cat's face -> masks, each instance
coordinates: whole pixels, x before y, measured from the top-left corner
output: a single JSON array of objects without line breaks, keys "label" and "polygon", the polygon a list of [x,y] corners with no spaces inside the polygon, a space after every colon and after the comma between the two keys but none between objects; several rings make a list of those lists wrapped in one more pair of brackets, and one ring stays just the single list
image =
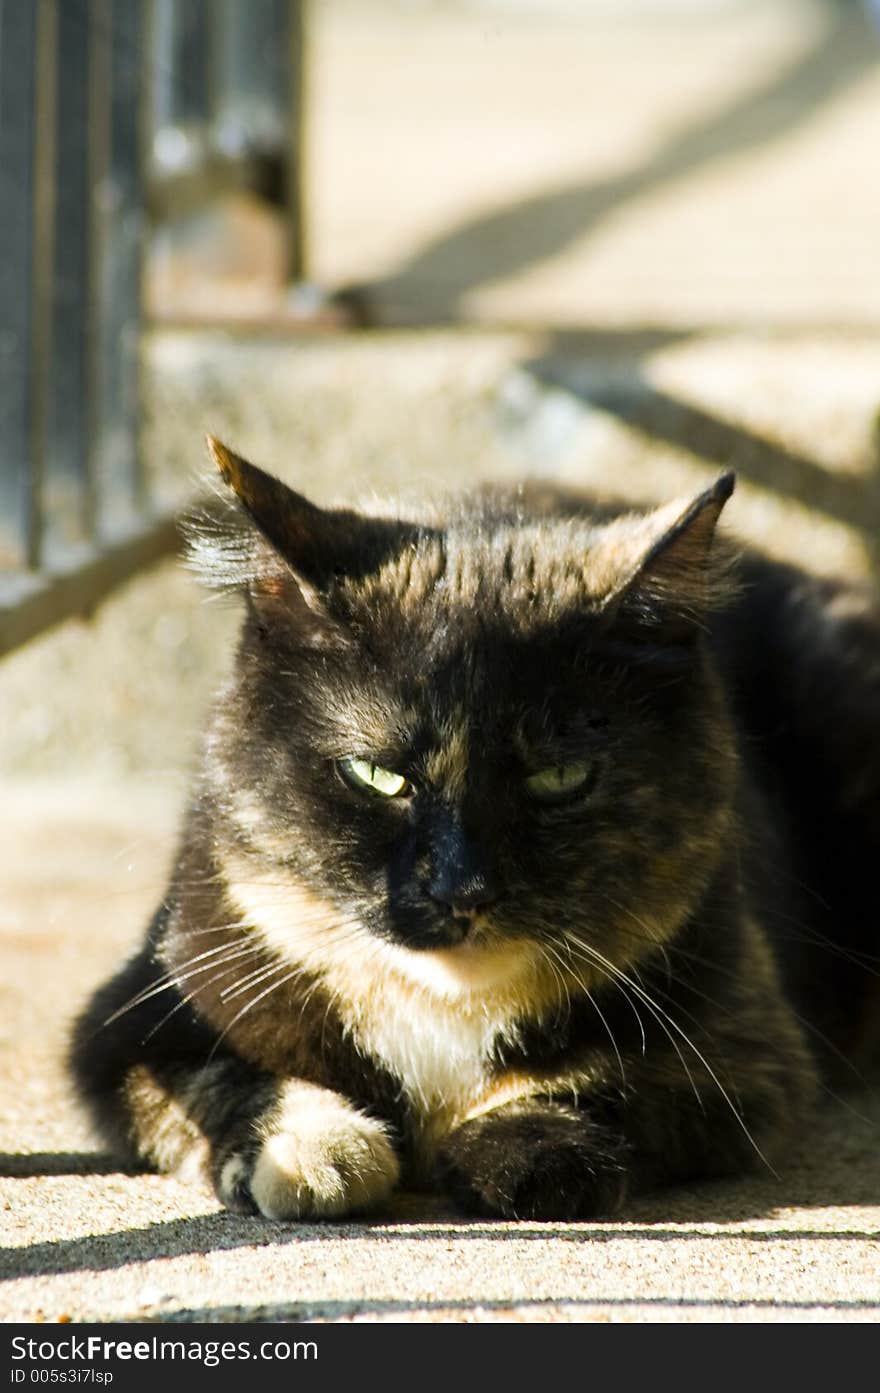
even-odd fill
[{"label": "cat's face", "polygon": [[711,875],[728,818],[734,769],[727,723],[710,666],[697,639],[697,605],[706,603],[708,581],[699,579],[723,497],[669,513],[601,528],[583,519],[547,518],[536,524],[484,511],[419,528],[346,518],[347,540],[325,538],[304,563],[302,533],[280,515],[287,500],[279,493],[267,527],[264,504],[251,507],[275,546],[263,550],[220,742],[234,834],[277,868],[291,868],[317,897],[336,905],[368,935],[420,954],[501,955],[514,944],[536,944],[547,962],[588,975],[597,955],[623,967],[672,933]]}]

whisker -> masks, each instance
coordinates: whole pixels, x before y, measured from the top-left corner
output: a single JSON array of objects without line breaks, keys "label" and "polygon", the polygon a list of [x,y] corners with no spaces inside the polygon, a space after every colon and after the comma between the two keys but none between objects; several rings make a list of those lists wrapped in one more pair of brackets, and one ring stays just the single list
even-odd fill
[{"label": "whisker", "polygon": [[572,974],[592,1007],[596,1012],[610,1040],[616,1059],[621,1078],[621,1085],[625,1094],[628,1090],[625,1067],[614,1034],[606,1017],[593,996],[577,973],[571,968]]},{"label": "whisker", "polygon": [[[603,967],[614,978],[629,985],[649,1011],[663,1030],[676,1052],[689,1081],[697,1101],[704,1112],[704,1107],[701,1096],[685,1059],[677,1043],[666,1026],[661,1016],[665,1015],[659,1005],[652,1000],[641,986],[596,950],[567,933],[566,938],[571,942],[577,944],[583,954],[587,955],[587,959]],[[696,1047],[692,1046],[697,1054]]]},{"label": "whisker", "polygon": [[272,975],[278,971],[281,966],[290,967],[290,963],[280,963],[276,962],[269,965],[262,965],[229,987],[222,989],[220,994],[224,1004]]},{"label": "whisker", "polygon": [[[111,1014],[102,1024],[108,1026],[131,1010],[201,971],[209,970],[220,963],[245,954],[255,952],[255,947],[242,940],[232,945],[226,943],[190,959],[178,968],[162,974],[147,987],[136,994]],[[191,965],[209,957],[214,960],[192,969]]]},{"label": "whisker", "polygon": [[[564,997],[566,1012],[570,1015],[571,1003],[571,993],[569,984],[564,973],[557,964],[560,960],[558,954],[548,944],[536,943],[536,947],[552,974],[562,997]],[[553,962],[554,957],[558,962]],[[553,957],[549,956],[552,951]]]},{"label": "whisker", "polygon": [[237,971],[239,966],[236,962],[232,967],[228,967],[207,981],[200,984],[180,999],[148,1033],[140,1043],[145,1044],[179,1011],[196,999],[199,995],[224,978]]},{"label": "whisker", "polygon": [[691,1083],[700,1107],[704,1110],[702,1100],[682,1054],[665,1025],[664,1021],[677,1033],[698,1059],[730,1108],[733,1115],[750,1144],[762,1161],[774,1175],[779,1175],[761,1150],[715,1070],[693,1041],[671,1015],[667,1012],[640,986],[597,951],[577,940],[581,948],[591,954],[614,974],[619,973],[622,979],[630,985],[667,1035],[674,1047]]},{"label": "whisker", "polygon": [[[217,1051],[231,1029],[254,1007],[267,996],[297,976],[302,974],[303,969],[299,967],[291,968],[279,981],[272,983],[241,1008],[227,1025],[214,1043],[205,1062],[205,1068],[211,1063]],[[278,964],[278,971],[282,971],[286,965]]]},{"label": "whisker", "polygon": [[[740,973],[675,942],[671,942],[666,946],[667,978],[682,987],[732,1018],[736,1016],[735,1010],[707,994],[680,973],[672,973],[670,955],[707,968],[736,984],[742,983]],[[801,1026],[819,1040],[855,1078],[863,1086],[868,1082],[856,1063],[810,1020],[795,1010],[788,1001],[788,1009]],[[801,936],[802,941],[811,942],[818,947],[824,947],[858,966],[865,966],[859,958],[873,958],[873,955],[854,955],[836,945],[822,935],[813,940],[806,931]],[[648,928],[632,910],[606,895],[606,900],[615,908],[627,914],[643,927]],[[808,930],[809,926],[790,916],[783,916],[796,928]],[[693,1020],[697,1020],[691,1013],[685,1012]]]},{"label": "whisker", "polygon": [[[640,1034],[642,1056],[645,1056],[647,1045],[644,1024],[632,999],[622,983],[615,976],[610,976],[607,970],[602,969],[598,962],[593,961],[593,966],[599,966],[607,980],[611,981],[626,1001],[635,1018]],[[572,952],[572,947],[568,940],[567,932],[564,937],[564,945],[571,960]],[[586,986],[577,975],[576,979],[584,992],[587,992]],[[574,967],[569,963],[570,970],[574,973]]]}]

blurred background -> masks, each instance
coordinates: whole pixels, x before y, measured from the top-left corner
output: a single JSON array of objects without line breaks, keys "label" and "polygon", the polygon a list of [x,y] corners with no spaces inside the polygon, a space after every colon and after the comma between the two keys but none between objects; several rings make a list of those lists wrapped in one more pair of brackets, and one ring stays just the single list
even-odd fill
[{"label": "blurred background", "polygon": [[745,538],[818,571],[868,577],[877,570],[880,512],[880,4],[848,0],[190,0],[0,0],[0,937],[4,946],[0,1022],[8,1150],[75,1151],[85,1136],[68,1103],[57,1060],[71,1011],[137,937],[161,890],[208,703],[231,659],[236,611],[201,594],[178,560],[177,515],[205,490],[207,429],[319,500],[458,487],[478,479],[542,476],[638,500],[689,491],[732,464],[740,479],[728,517]]},{"label": "blurred background", "polygon": [[0,42],[0,626],[0,761],[7,774],[186,777],[207,698],[227,660],[234,615],[201,597],[175,560],[177,513],[205,488],[204,432],[209,429],[319,498],[458,486],[475,478],[541,474],[639,499],[689,490],[723,466],[740,470],[732,523],[766,548],[826,571],[871,572],[880,528],[880,6],[846,0],[290,0],[2,0]]}]

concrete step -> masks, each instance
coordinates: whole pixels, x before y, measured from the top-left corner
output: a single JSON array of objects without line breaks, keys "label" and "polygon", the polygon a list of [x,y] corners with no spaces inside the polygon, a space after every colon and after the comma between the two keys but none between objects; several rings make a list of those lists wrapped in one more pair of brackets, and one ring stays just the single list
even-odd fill
[{"label": "concrete step", "polygon": [[[868,574],[875,560],[879,525],[876,415],[880,404],[880,343],[872,335],[585,333],[443,329],[298,336],[163,330],[146,344],[144,449],[161,495],[180,502],[193,497],[211,476],[202,437],[212,431],[320,502],[399,492],[415,501],[425,493],[488,480],[518,480],[531,475],[630,499],[665,498],[695,490],[725,467],[738,468],[739,486],[725,518],[734,529],[777,555],[827,573]],[[138,578],[106,602],[86,625],[72,621],[0,665],[0,768],[9,772],[86,770],[113,778],[140,771],[175,780],[190,764],[206,701],[226,668],[237,618],[233,607],[205,595],[180,565],[171,561]]]}]

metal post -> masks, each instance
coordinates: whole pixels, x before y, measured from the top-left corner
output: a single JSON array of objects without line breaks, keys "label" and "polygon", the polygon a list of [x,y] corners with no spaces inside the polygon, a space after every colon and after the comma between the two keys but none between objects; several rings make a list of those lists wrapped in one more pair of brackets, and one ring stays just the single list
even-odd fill
[{"label": "metal post", "polygon": [[108,134],[101,166],[93,184],[96,222],[94,256],[96,312],[91,328],[95,338],[96,366],[94,463],[100,535],[111,540],[135,525],[145,503],[144,478],[137,447],[135,425],[138,402],[138,365],[141,288],[141,258],[145,219],[141,190],[141,81],[143,69],[140,42],[142,8],[139,0],[98,0],[102,23],[97,25],[93,45],[104,44],[106,55],[97,54],[94,101],[95,121],[102,122]]},{"label": "metal post", "polygon": [[151,152],[152,172],[166,178],[186,173],[200,165],[207,156],[205,127],[211,107],[211,50],[209,13],[221,0],[185,0],[154,0],[153,13],[151,100],[154,133]]},{"label": "metal post", "polygon": [[[151,499],[137,441],[143,246],[147,222],[144,169],[152,166],[151,203],[160,206],[154,189],[169,189],[168,208],[198,210],[229,189],[248,189],[281,205],[287,210],[291,277],[302,278],[305,265],[302,198],[304,0],[0,0],[0,654],[53,624],[94,605],[106,591],[174,546],[174,523]],[[152,122],[144,120],[148,99],[155,108]]]},{"label": "metal post", "polygon": [[286,199],[288,242],[288,273],[290,281],[303,281],[307,278],[308,253],[304,194],[306,173],[305,164],[306,137],[305,124],[307,68],[305,8],[308,0],[287,0],[287,50],[289,67],[287,89],[288,127],[286,145]]},{"label": "metal post", "polygon": [[3,211],[0,221],[0,571],[29,565],[33,559],[33,504],[31,467],[32,345],[31,291],[34,261],[34,195],[36,132],[36,67],[39,7],[14,0],[0,0],[0,207]]},{"label": "metal post", "polygon": [[54,163],[55,210],[54,261],[52,293],[51,369],[47,381],[46,445],[44,475],[45,543],[47,559],[53,564],[93,538],[94,504],[88,445],[89,346],[88,341],[90,289],[89,260],[89,219],[88,100],[89,32],[87,4],[61,2],[57,10],[55,158]]}]

